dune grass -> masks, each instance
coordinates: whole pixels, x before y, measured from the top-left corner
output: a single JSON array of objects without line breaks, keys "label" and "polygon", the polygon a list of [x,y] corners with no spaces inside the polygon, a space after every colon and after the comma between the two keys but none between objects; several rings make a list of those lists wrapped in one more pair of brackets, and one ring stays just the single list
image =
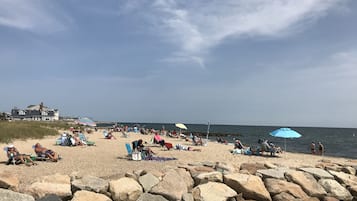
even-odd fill
[{"label": "dune grass", "polygon": [[0,121],[0,143],[7,143],[11,142],[16,139],[23,139],[21,140],[30,139],[40,139],[44,137],[44,136],[55,135],[59,135],[58,130],[61,129],[68,129],[71,125],[65,122],[52,122],[18,121],[14,121],[10,122],[6,121]]}]

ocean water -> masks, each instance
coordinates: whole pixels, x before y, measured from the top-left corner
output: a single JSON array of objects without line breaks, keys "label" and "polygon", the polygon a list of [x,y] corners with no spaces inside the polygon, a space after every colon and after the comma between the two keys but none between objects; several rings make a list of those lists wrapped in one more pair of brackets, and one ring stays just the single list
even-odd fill
[{"label": "ocean water", "polygon": [[[301,153],[310,153],[310,145],[313,140],[316,143],[321,141],[325,148],[325,155],[332,156],[348,157],[349,158],[357,159],[357,128],[329,128],[307,127],[290,127],[301,134],[302,138],[286,139],[286,143],[287,151]],[[214,141],[218,135],[230,142],[234,142],[234,139],[239,139],[244,144],[250,146],[258,145],[258,140],[262,138],[271,141],[278,146],[284,148],[284,139],[270,136],[269,133],[274,130],[281,127],[267,126],[251,126],[229,125],[210,125],[210,130],[209,138]],[[163,127],[167,130],[178,130],[174,124],[156,123],[119,123],[122,125],[132,126],[137,125],[141,127],[157,129],[162,129]],[[208,126],[203,124],[185,124],[188,128],[187,133],[199,133],[202,137],[206,137]],[[111,123],[109,124],[98,124],[99,127],[108,127],[114,125]]]}]

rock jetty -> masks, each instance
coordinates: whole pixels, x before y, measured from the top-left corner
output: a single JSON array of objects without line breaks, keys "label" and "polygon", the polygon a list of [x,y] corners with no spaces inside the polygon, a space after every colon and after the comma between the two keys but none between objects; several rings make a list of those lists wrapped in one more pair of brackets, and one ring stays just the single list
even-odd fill
[{"label": "rock jetty", "polygon": [[345,164],[338,164],[325,160],[313,167],[300,167],[296,168],[282,167],[278,164],[250,163],[243,163],[238,166],[221,162],[206,162],[183,165],[175,167],[167,167],[161,172],[157,171],[137,170],[126,173],[124,177],[113,180],[107,180],[93,176],[87,176],[79,177],[74,174],[70,175],[55,174],[38,178],[31,183],[20,187],[20,183],[16,176],[9,172],[0,172],[0,197],[2,201],[32,201],[36,200],[45,201],[147,201],[243,201],[247,200],[266,201],[333,201],[338,200],[357,201],[357,166]]}]

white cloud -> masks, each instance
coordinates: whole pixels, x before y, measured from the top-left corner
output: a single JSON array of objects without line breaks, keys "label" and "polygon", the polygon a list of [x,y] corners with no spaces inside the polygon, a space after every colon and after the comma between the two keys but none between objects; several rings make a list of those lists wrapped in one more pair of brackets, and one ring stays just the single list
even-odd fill
[{"label": "white cloud", "polygon": [[54,3],[49,1],[27,0],[0,0],[0,26],[6,26],[38,33],[49,33],[63,30],[66,28],[62,20],[69,20],[69,17],[63,14],[58,12],[58,7],[52,4]]},{"label": "white cloud", "polygon": [[[256,36],[273,37],[279,37],[296,31],[302,28],[306,25],[324,16],[329,9],[339,4],[342,0],[273,0],[269,1],[263,0],[251,0],[247,1],[243,0],[198,0],[194,1],[188,0],[155,0],[151,5],[147,5],[140,11],[145,13],[144,16],[157,26],[155,30],[178,47],[179,55],[187,55],[188,60],[192,58],[204,57],[205,53],[228,37]],[[130,0],[129,7],[133,10],[133,5],[137,6],[142,5]]]}]

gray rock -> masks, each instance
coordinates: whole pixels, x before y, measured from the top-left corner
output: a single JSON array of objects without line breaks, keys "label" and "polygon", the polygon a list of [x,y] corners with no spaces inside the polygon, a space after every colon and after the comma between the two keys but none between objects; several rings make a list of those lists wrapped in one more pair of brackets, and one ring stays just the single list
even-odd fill
[{"label": "gray rock", "polygon": [[183,194],[188,192],[187,184],[181,176],[176,170],[172,169],[173,170],[168,171],[160,182],[155,186],[151,189],[150,193],[161,195],[165,197],[167,199],[171,201],[181,200]]},{"label": "gray rock", "polygon": [[0,188],[2,188],[9,189],[14,191],[18,191],[19,185],[19,181],[18,179],[12,172],[8,171],[4,171],[0,173]]},{"label": "gray rock", "polygon": [[312,174],[315,178],[320,179],[334,179],[333,175],[332,175],[326,171],[322,169],[318,168],[300,168],[300,170],[301,170],[308,173]]},{"label": "gray rock", "polygon": [[263,169],[257,170],[257,173],[261,174],[263,177],[263,179],[267,178],[284,179],[285,179],[284,175],[284,173],[291,169],[288,168],[278,168],[274,169]]},{"label": "gray rock", "polygon": [[302,199],[295,198],[295,197],[290,194],[286,192],[281,192],[281,193],[274,195],[273,198],[274,201],[302,201]]},{"label": "gray rock", "polygon": [[184,195],[183,193],[182,200],[183,201],[194,201],[193,195],[190,193],[185,193]]},{"label": "gray rock", "polygon": [[329,173],[335,176],[335,178],[338,182],[347,186],[353,186],[357,185],[357,177],[353,175],[342,172],[332,171],[334,170],[329,170]]},{"label": "gray rock", "polygon": [[84,190],[80,190],[75,193],[72,200],[70,201],[111,201],[111,199],[105,195],[98,193],[93,192]]},{"label": "gray rock", "polygon": [[243,197],[246,199],[253,199],[263,201],[271,201],[271,198],[269,193],[265,187],[263,182],[260,177],[254,175],[250,175],[238,173],[234,173],[236,174],[232,174],[224,175],[224,183],[233,189],[238,193],[243,193]]},{"label": "gray rock", "polygon": [[142,186],[144,190],[144,192],[149,192],[153,186],[157,185],[160,181],[157,177],[150,173],[148,173],[144,175],[139,177],[138,182],[139,180],[139,182]]},{"label": "gray rock", "polygon": [[195,177],[194,178],[195,184],[196,186],[202,184],[210,182],[223,182],[223,176],[221,172],[214,171],[216,172],[202,173],[201,173]]},{"label": "gray rock", "polygon": [[91,176],[85,176],[80,179],[75,180],[72,182],[72,186],[73,192],[76,192],[78,190],[83,190],[92,191],[98,193],[106,194],[108,191],[109,186],[109,182],[108,181],[97,177]]},{"label": "gray rock", "polygon": [[225,201],[230,198],[237,196],[237,191],[236,193],[233,189],[222,183],[212,182],[208,182],[208,183],[200,185],[195,187],[192,192],[194,200],[197,201]]},{"label": "gray rock", "polygon": [[15,192],[11,191],[12,190],[2,189],[0,187],[0,195],[1,201],[35,201],[35,200],[32,196]]},{"label": "gray rock", "polygon": [[59,196],[52,194],[48,194],[50,195],[47,195],[35,201],[62,201],[62,200]]},{"label": "gray rock", "polygon": [[342,186],[336,181],[332,179],[320,179],[318,183],[322,186],[324,187],[324,188],[330,196],[334,197],[340,200],[352,200],[353,197],[352,196],[350,192]]},{"label": "gray rock", "polygon": [[310,196],[314,197],[323,198],[327,193],[324,189],[316,180],[311,174],[305,172],[290,170],[292,171],[288,171],[285,175],[288,180],[288,181],[292,181],[297,184],[301,186],[304,191]]},{"label": "gray rock", "polygon": [[125,177],[112,181],[109,182],[109,190],[111,194],[114,201],[136,201],[140,196],[143,192],[143,190],[140,184],[135,180],[131,178]]},{"label": "gray rock", "polygon": [[[309,197],[302,189],[300,186],[294,183],[279,179],[268,178],[264,180],[264,183],[267,189],[272,196],[283,193],[287,193],[295,198],[301,199],[305,199]],[[285,194],[283,194],[279,196],[285,196]]]},{"label": "gray rock", "polygon": [[169,201],[162,196],[160,195],[155,195],[147,193],[142,193],[144,194],[141,194],[139,198],[138,197],[137,201]]}]

